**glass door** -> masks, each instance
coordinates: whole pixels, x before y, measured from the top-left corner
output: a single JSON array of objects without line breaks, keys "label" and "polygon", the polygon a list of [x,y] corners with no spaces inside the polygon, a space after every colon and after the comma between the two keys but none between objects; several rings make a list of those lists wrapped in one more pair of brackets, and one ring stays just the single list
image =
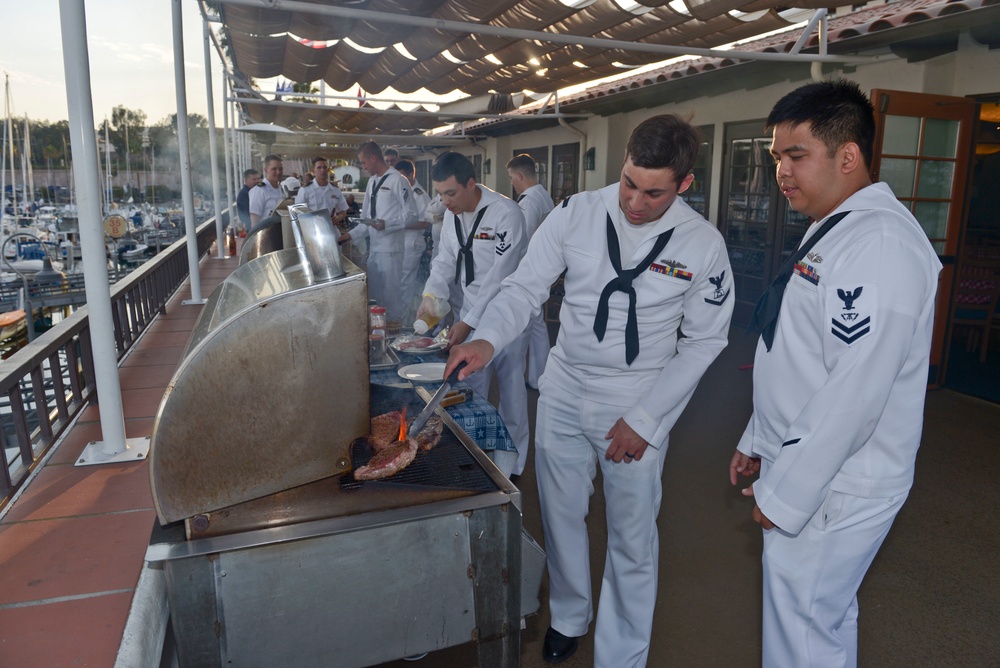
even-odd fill
[{"label": "glass door", "polygon": [[939,282],[930,375],[930,385],[937,385],[943,377],[946,333],[966,200],[968,170],[978,103],[970,99],[875,89],[871,97],[876,109],[877,133],[872,173],[873,181],[883,181],[889,185],[899,200],[907,206],[921,225],[944,265]]},{"label": "glass door", "polygon": [[738,324],[747,324],[757,300],[769,284],[781,263],[797,248],[809,224],[808,218],[790,209],[776,186],[774,161],[770,155],[771,137],[763,131],[764,121],[726,125],[725,129],[722,198],[720,216],[720,229],[725,236],[734,278],[736,302],[733,320]]}]

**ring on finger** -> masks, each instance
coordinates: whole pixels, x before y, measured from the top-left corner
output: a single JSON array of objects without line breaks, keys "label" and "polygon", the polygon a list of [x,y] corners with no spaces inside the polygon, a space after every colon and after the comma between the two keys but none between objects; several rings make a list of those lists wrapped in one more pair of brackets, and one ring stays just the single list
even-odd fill
[{"label": "ring on finger", "polygon": [[635,458],[635,454],[626,452],[624,456],[630,459],[634,459]]}]

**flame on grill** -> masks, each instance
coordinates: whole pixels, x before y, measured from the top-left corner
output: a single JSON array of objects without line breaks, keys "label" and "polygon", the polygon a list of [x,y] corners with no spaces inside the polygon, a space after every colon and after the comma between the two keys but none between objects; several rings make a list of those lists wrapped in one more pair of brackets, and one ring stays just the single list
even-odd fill
[{"label": "flame on grill", "polygon": [[404,406],[400,413],[400,418],[399,441],[406,441],[407,432],[406,413],[407,407]]}]

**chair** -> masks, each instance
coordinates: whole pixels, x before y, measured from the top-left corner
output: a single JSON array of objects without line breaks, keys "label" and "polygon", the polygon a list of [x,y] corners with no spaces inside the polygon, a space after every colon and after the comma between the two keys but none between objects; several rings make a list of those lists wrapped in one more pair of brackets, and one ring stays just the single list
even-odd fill
[{"label": "chair", "polygon": [[978,345],[980,352],[980,362],[986,362],[991,330],[1000,328],[1000,315],[997,310],[1000,299],[1000,268],[995,262],[976,260],[965,260],[959,268],[952,324],[966,328],[966,350],[972,352]]}]

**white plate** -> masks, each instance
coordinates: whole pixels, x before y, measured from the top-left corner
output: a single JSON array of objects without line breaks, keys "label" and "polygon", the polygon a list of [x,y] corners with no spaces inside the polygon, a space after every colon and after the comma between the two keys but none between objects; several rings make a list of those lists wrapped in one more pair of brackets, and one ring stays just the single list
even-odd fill
[{"label": "white plate", "polygon": [[442,350],[447,344],[443,342],[437,342],[423,348],[415,348],[411,347],[405,348],[400,348],[397,343],[397,340],[390,342],[390,346],[394,351],[405,354],[417,355],[421,354],[434,352]]},{"label": "white plate", "polygon": [[439,382],[443,381],[444,375],[445,363],[423,363],[410,365],[399,368],[397,372],[401,378],[414,382]]}]

